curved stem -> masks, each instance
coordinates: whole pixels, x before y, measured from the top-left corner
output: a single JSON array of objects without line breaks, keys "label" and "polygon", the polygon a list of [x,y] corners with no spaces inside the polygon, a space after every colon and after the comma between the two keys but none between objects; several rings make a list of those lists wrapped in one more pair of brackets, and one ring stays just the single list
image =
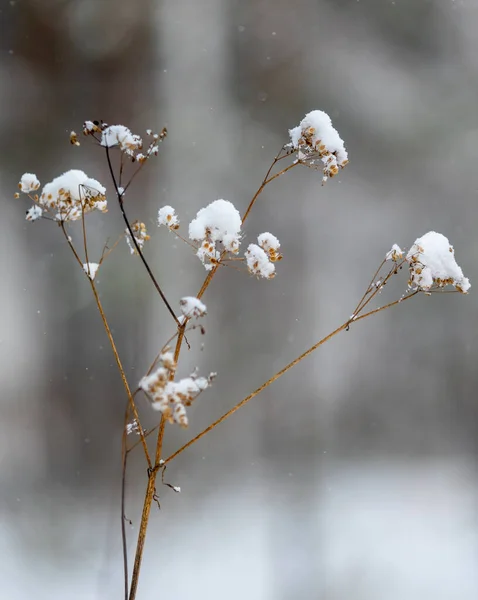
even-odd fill
[{"label": "curved stem", "polygon": [[147,272],[162,300],[168,310],[179,328],[180,323],[175,313],[157,281],[135,237],[125,211],[122,195],[119,191],[116,179],[112,165],[109,150],[109,149],[106,145],[106,153],[109,170],[114,186],[122,216],[136,251],[140,257]]}]

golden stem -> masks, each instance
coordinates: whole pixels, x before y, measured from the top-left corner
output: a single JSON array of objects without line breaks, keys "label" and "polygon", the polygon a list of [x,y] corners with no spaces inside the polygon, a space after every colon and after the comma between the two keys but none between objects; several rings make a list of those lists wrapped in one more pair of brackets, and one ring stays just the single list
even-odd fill
[{"label": "golden stem", "polygon": [[[138,412],[127,380],[126,375],[119,356],[114,339],[104,312],[94,281],[87,275],[103,324],[105,330],[111,346],[113,353],[128,399],[130,406],[139,428],[142,445],[149,468],[152,466],[146,441],[140,421]],[[66,240],[76,260],[84,272],[82,262],[67,233],[65,227],[63,220],[60,225]]]},{"label": "golden stem", "polygon": [[150,469],[148,472],[148,480],[143,507],[136,551],[133,569],[130,592],[129,596],[129,600],[135,600],[137,589],[142,558],[149,518],[152,503],[155,492],[156,469]]},{"label": "golden stem", "polygon": [[365,318],[396,305],[412,297],[419,292],[415,291],[405,297],[378,308],[356,318],[348,321],[343,324],[331,333],[312,346],[274,375],[253,392],[247,396],[227,412],[171,455],[164,461],[164,465],[168,463],[219,425],[261,392],[300,362],[329,340],[340,332],[348,328],[351,323]]}]

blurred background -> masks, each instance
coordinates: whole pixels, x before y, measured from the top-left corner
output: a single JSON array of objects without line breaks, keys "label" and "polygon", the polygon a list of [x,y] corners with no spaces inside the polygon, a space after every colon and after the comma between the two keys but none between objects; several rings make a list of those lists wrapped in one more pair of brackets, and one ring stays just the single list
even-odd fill
[{"label": "blurred background", "polygon": [[[266,188],[247,223],[244,245],[266,230],[280,238],[284,258],[273,281],[261,281],[232,269],[220,271],[203,299],[208,307],[205,336],[190,334],[191,350],[184,352],[181,373],[218,371],[217,382],[189,409],[190,430],[167,427],[164,453],[171,453],[290,361],[349,317],[381,259],[394,242],[405,248],[430,229],[444,233],[455,247],[457,260],[472,283],[478,281],[476,224],[478,117],[478,4],[471,0],[179,0],[172,2],[145,0],[3,0],[0,12],[1,255],[2,277],[0,344],[0,576],[5,596],[13,600],[118,599],[123,593],[120,523],[121,437],[125,396],[91,293],[57,228],[47,221],[25,223],[26,199],[12,199],[22,172],[35,172],[43,184],[69,168],[79,168],[111,188],[103,152],[85,138],[80,148],[69,147],[68,133],[90,118],[125,124],[138,133],[168,125],[169,137],[128,193],[128,215],[148,223],[152,239],[145,252],[172,304],[197,292],[206,272],[188,247],[154,224],[159,206],[173,204],[185,227],[199,208],[220,197],[244,211],[275,155],[307,111],[321,108],[331,116],[349,151],[350,165],[322,188],[319,173],[298,167]],[[332,600],[475,599],[478,595],[478,502],[477,297],[472,286],[470,295],[423,296],[358,324],[323,347],[218,428],[171,463],[165,479],[183,489],[180,495],[159,484],[161,510],[153,507],[138,598],[286,600],[297,598]],[[133,388],[174,328],[140,263],[122,242],[97,273],[97,284]],[[132,561],[146,481],[141,451],[131,457],[127,485],[128,545]],[[118,208],[111,199],[109,213],[89,217],[90,260],[98,259],[105,241],[123,230]],[[407,289],[404,271],[379,301],[396,300]],[[158,416],[143,398],[139,403],[145,425],[152,426]]]}]

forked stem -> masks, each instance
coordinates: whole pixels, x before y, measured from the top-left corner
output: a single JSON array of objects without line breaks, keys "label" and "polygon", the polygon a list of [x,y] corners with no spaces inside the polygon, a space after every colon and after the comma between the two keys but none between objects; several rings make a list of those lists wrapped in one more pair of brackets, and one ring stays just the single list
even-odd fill
[{"label": "forked stem", "polygon": [[[155,483],[157,474],[160,464],[165,425],[165,418],[161,417],[156,445],[155,460],[155,465],[148,473],[148,482],[146,490],[135,556],[129,600],[135,600],[140,571],[146,533],[149,520],[151,505],[153,501],[155,490]],[[270,178],[270,175],[276,163],[281,159],[281,155],[283,151],[283,146],[269,168],[259,188],[253,197],[242,219],[243,225],[257,199],[260,195],[268,183],[294,167],[297,163],[292,164]],[[178,324],[178,335],[175,347],[174,355],[174,359],[176,363],[178,362],[187,324],[187,319],[180,325],[177,319],[175,319]],[[219,263],[207,275],[197,295],[198,300],[202,297],[212,280],[219,267]],[[117,188],[111,163],[107,149],[108,162],[115,187]],[[125,215],[120,195],[118,194],[124,219]],[[225,251],[221,256],[224,257]]]}]

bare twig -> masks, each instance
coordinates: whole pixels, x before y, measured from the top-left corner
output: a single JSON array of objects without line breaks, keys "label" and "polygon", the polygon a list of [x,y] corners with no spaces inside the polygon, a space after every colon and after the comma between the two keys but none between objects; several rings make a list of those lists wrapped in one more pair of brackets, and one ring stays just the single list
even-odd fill
[{"label": "bare twig", "polygon": [[125,520],[125,505],[127,462],[128,456],[126,430],[130,415],[130,406],[128,402],[126,406],[123,428],[122,439],[122,473],[121,496],[121,525],[122,545],[123,559],[124,581],[124,599],[128,600],[129,583],[128,574],[128,566],[127,543]]},{"label": "bare twig", "polygon": [[[167,464],[192,445],[218,426],[274,382],[325,343],[331,339],[340,332],[346,330],[350,323],[349,320],[315,344],[279,371],[250,394],[197,435],[171,455],[165,459],[163,464]],[[363,319],[400,303],[416,295],[419,292],[415,291],[410,294],[398,300],[371,311],[354,319],[356,321]]]},{"label": "bare twig", "polygon": [[118,186],[112,165],[108,146],[106,146],[106,154],[109,170],[114,186],[122,216],[132,240],[134,246],[136,251],[140,257],[147,272],[153,284],[160,296],[163,302],[173,318],[179,328],[180,323],[175,313],[157,281],[147,261],[146,260],[133,232],[124,208],[123,195],[119,190]]},{"label": "bare twig", "polygon": [[[134,416],[140,428],[140,434],[144,452],[149,468],[152,466],[146,442],[141,425],[138,412],[126,376],[122,363],[117,350],[115,342],[100,300],[94,281],[87,275],[88,280],[90,284],[103,325],[110,343],[117,366]],[[76,260],[84,272],[83,264],[66,231],[64,221],[60,221],[60,226],[67,242]]]}]

